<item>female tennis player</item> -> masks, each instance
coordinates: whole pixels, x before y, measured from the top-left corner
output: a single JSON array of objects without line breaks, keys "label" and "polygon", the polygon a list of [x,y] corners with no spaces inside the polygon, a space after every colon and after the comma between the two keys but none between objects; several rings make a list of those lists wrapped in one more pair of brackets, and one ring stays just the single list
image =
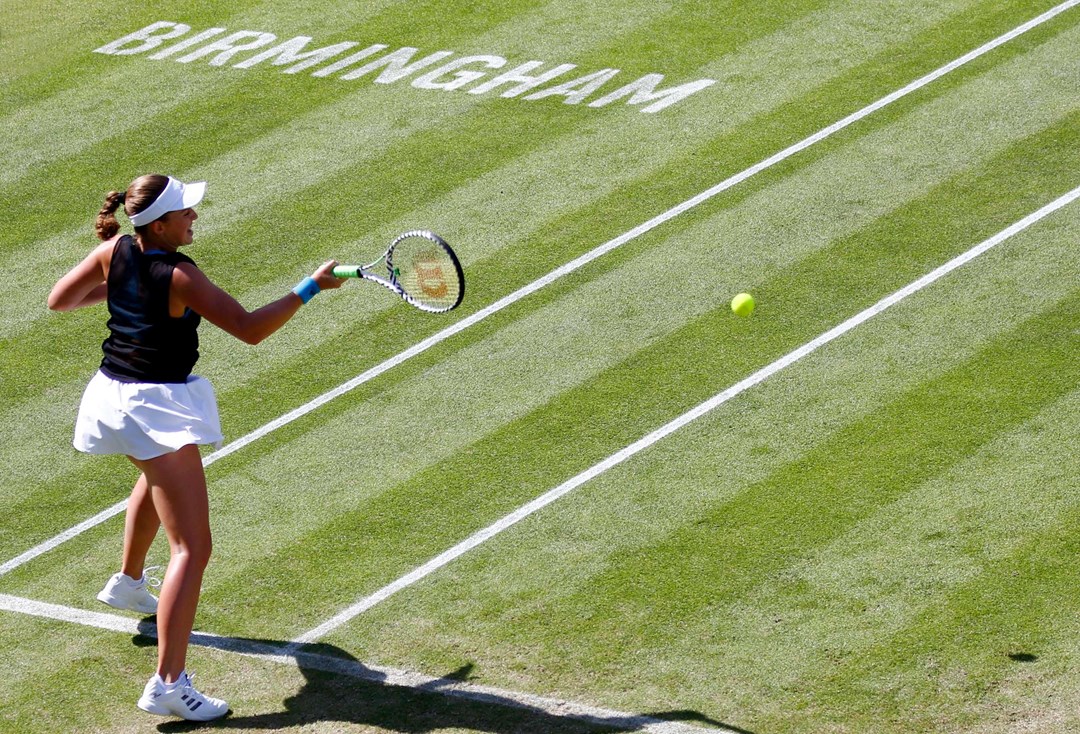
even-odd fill
[{"label": "female tennis player", "polygon": [[[66,311],[106,301],[110,317],[100,368],[85,390],[76,422],[74,446],[85,453],[126,455],[141,473],[128,500],[121,570],[109,580],[97,598],[111,607],[158,615],[158,667],[136,705],[147,712],[203,721],[227,714],[227,702],[197,692],[185,667],[186,653],[199,598],[202,577],[212,549],[207,490],[198,444],[220,444],[222,437],[214,392],[208,380],[191,374],[198,356],[197,328],[202,318],[253,345],[280,328],[321,289],[337,288],[345,281],[332,276],[333,260],[323,265],[286,295],[250,313],[209,279],[179,248],[192,243],[195,208],[205,194],[205,182],[185,184],[171,177],[151,174],[136,178],[124,192],[109,192],[94,229],[103,242],[55,285],[47,300],[50,309]],[[172,551],[158,600],[149,592],[144,571],[145,556],[159,527],[163,525]],[[115,212],[122,205],[134,228],[134,236],[120,234]]]}]

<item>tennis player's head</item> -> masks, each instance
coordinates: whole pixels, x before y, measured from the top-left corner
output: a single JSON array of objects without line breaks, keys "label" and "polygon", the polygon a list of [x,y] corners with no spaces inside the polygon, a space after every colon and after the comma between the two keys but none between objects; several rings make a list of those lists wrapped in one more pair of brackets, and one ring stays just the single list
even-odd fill
[{"label": "tennis player's head", "polygon": [[206,182],[185,184],[174,178],[158,174],[147,174],[134,179],[125,192],[112,191],[108,194],[95,222],[95,230],[100,239],[107,240],[116,235],[120,228],[115,213],[121,205],[140,237],[151,242],[163,239],[180,244],[190,243],[192,237],[191,224],[197,217],[193,209],[204,197]]}]

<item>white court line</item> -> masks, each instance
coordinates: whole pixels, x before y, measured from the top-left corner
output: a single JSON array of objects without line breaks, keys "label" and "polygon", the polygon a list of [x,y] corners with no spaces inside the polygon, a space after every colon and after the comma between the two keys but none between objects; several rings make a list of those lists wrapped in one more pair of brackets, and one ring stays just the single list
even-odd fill
[{"label": "white court line", "polygon": [[[613,728],[659,734],[700,734],[704,731],[719,731],[644,715],[625,713],[573,702],[464,682],[449,678],[439,678],[393,668],[363,664],[356,660],[291,649],[268,642],[193,632],[190,640],[191,644],[294,667],[344,675],[389,686],[408,688],[456,698],[532,711],[555,718],[570,719]],[[140,634],[157,638],[156,624],[109,613],[95,612],[7,595],[0,593],[0,610],[13,612],[135,635]]]},{"label": "white court line", "polygon": [[887,297],[702,403],[632,444],[523,506],[393,582],[345,609],[327,621],[295,639],[293,646],[314,642],[397,592],[413,584],[587,482],[650,446],[849,331],[1030,226],[1048,215],[1080,197],[1080,186],[1055,200]]},{"label": "white court line", "polygon": [[[1061,4],[831,125],[708,189],[562,266],[483,309],[433,335],[332,390],[280,417],[204,458],[203,465],[207,466],[311,412],[327,403],[511,305],[542,288],[743,181],[779,163],[873,113],[1079,4],[1080,0],[1068,0]],[[1,576],[122,512],[126,505],[126,499],[111,507],[0,565]]]}]

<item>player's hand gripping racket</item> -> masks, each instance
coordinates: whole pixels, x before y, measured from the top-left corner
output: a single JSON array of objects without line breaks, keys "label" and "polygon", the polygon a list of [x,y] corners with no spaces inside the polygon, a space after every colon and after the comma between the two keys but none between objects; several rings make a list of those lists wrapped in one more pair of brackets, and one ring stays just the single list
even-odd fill
[{"label": "player's hand gripping racket", "polygon": [[[435,313],[447,312],[459,305],[464,295],[464,276],[459,260],[448,244],[435,233],[423,230],[414,230],[399,235],[379,259],[367,265],[337,265],[332,270],[334,276],[340,278],[354,277],[379,283],[400,296],[407,302],[422,310]],[[387,272],[385,276],[373,271],[381,262],[385,262]]]}]

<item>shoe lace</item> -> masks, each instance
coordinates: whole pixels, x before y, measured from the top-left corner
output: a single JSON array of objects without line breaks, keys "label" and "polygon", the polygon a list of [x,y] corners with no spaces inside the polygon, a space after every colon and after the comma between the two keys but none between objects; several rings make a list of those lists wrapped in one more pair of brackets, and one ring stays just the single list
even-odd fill
[{"label": "shoe lace", "polygon": [[184,691],[188,693],[197,692],[194,688],[192,680],[194,676],[191,674],[184,671],[178,679],[172,683],[165,683],[166,689],[171,691],[175,690]]},{"label": "shoe lace", "polygon": [[210,698],[196,689],[193,682],[194,674],[185,671],[179,686],[184,689],[189,696],[197,696],[205,700],[210,701]]},{"label": "shoe lace", "polygon": [[162,579],[155,575],[152,575],[152,572],[159,572],[163,567],[159,565],[144,568],[143,579],[147,585],[155,589],[160,589],[162,583]]}]

